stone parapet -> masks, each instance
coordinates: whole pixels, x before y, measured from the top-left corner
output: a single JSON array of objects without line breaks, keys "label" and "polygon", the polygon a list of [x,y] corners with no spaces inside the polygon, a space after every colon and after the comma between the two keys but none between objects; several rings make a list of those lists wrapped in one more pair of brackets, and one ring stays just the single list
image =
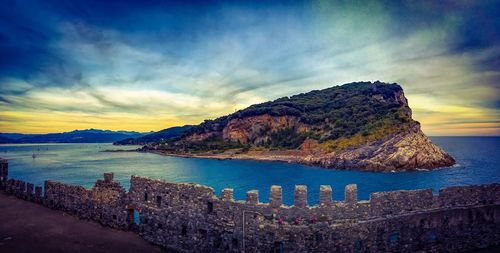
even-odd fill
[{"label": "stone parapet", "polygon": [[282,206],[282,190],[281,186],[280,186],[275,185],[271,186],[269,199],[270,203],[270,206],[273,208],[278,208]]},{"label": "stone parapet", "polygon": [[259,195],[258,190],[249,190],[251,191],[247,191],[246,196],[246,203],[254,205],[259,203]]},{"label": "stone parapet", "polygon": [[296,207],[303,208],[307,206],[307,186],[303,185],[297,185],[295,186],[294,199],[294,204]]},{"label": "stone parapet", "polygon": [[437,196],[429,189],[371,193],[369,201],[357,199],[357,186],[353,184],[345,186],[345,200],[333,202],[331,185],[320,185],[320,205],[308,206],[308,188],[304,185],[296,185],[294,195],[294,206],[283,205],[282,186],[271,185],[269,203],[259,203],[259,191],[253,190],[246,192],[246,201],[234,201],[234,189],[223,189],[220,198],[216,197],[212,188],[198,184],[174,183],[142,177],[132,176],[128,193],[118,182],[113,181],[112,173],[107,173],[90,189],[53,181],[45,181],[44,188],[19,180],[5,179],[5,191],[9,194],[87,219],[96,221],[105,226],[126,230],[136,231],[149,242],[182,252],[272,252],[281,249],[287,252],[416,252],[459,252],[481,247],[498,246],[500,241],[500,216],[500,184],[442,188]]},{"label": "stone parapet", "polygon": [[221,196],[221,200],[228,201],[234,201],[233,193],[233,189],[231,188],[226,188],[222,190]]},{"label": "stone parapet", "polygon": [[333,192],[331,186],[329,185],[321,185],[320,188],[320,205],[330,205],[333,203],[333,199],[332,196]]},{"label": "stone parapet", "polygon": [[346,186],[345,187],[345,202],[348,204],[355,204],[357,201],[357,185],[355,184],[350,184]]}]

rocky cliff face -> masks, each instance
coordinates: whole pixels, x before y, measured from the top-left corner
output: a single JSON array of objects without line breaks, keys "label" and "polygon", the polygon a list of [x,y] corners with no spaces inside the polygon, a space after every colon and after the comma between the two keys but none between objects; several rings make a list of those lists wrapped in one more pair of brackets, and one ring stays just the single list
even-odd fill
[{"label": "rocky cliff face", "polygon": [[253,116],[240,119],[231,119],[223,129],[222,134],[222,138],[227,141],[234,142],[238,142],[242,144],[249,144],[258,145],[262,143],[267,143],[272,137],[271,133],[290,128],[302,133],[307,131],[310,127],[303,123],[295,116],[276,116],[274,117],[268,114]]},{"label": "rocky cliff face", "polygon": [[453,158],[431,142],[420,129],[420,124],[412,119],[411,110],[400,86],[395,84],[361,82],[344,85],[284,98],[250,107],[219,119],[204,122],[174,141],[157,145],[154,149],[176,154],[209,157],[278,160],[318,165],[329,168],[370,170],[375,171],[394,171],[437,168],[454,165]]},{"label": "rocky cliff face", "polygon": [[441,167],[446,167],[455,164],[455,160],[440,148],[431,142],[429,138],[421,131],[419,125],[415,125],[410,131],[397,134],[384,141],[376,141],[353,148],[344,150],[339,152],[334,152],[319,156],[308,161],[303,161],[306,163],[316,163],[324,167],[347,169],[352,168],[357,168],[362,170],[379,171],[394,171],[424,169],[431,169]]}]

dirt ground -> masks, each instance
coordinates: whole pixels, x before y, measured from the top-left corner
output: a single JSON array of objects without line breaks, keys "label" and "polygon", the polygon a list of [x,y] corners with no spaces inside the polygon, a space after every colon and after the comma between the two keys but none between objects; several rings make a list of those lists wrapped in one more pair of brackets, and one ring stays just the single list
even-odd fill
[{"label": "dirt ground", "polygon": [[85,252],[92,252],[94,253],[105,252],[135,253],[140,252],[166,252],[149,243],[134,233],[122,231],[104,227],[94,222],[85,221],[58,211],[52,210],[33,203],[18,199],[0,192],[0,252],[5,253],[22,253],[26,252],[47,253],[72,252],[72,253]]}]

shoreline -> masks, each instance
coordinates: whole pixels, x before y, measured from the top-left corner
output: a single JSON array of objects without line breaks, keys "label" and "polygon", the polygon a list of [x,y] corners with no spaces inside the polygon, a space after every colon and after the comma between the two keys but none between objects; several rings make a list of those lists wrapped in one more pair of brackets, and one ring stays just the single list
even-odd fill
[{"label": "shoreline", "polygon": [[226,152],[214,154],[206,153],[192,154],[194,153],[174,153],[152,149],[148,149],[144,146],[140,148],[127,150],[123,149],[112,150],[110,149],[99,151],[102,152],[116,153],[125,152],[134,152],[151,153],[163,156],[177,157],[182,158],[196,158],[220,160],[242,160],[268,162],[277,162],[310,166],[318,169],[333,170],[345,170],[367,172],[389,173],[410,172],[426,172],[457,167],[457,163],[450,166],[441,166],[433,168],[413,168],[409,169],[401,168],[396,168],[388,169],[384,167],[373,167],[367,166],[363,167],[349,166],[335,166],[335,164],[328,166],[323,165],[319,160],[314,161],[314,156],[324,156],[328,154],[314,154],[310,153],[306,154],[301,154],[299,150],[285,150],[263,151],[250,151],[255,153],[254,154],[244,153],[226,153]]},{"label": "shoreline", "polygon": [[334,170],[345,170],[365,172],[388,173],[411,172],[427,172],[442,169],[450,168],[453,166],[447,167],[442,167],[431,169],[425,169],[418,168],[409,170],[407,169],[395,171],[396,170],[378,170],[355,168],[330,167],[322,166],[318,163],[306,162],[303,160],[295,158],[286,159],[286,157],[281,158],[277,157],[249,155],[248,154],[242,155],[233,155],[225,154],[227,155],[213,154],[186,154],[170,153],[162,151],[152,150],[146,150],[138,149],[137,152],[151,153],[163,156],[177,157],[184,158],[200,158],[204,159],[225,160],[245,160],[249,161],[270,162],[276,162],[292,164],[304,165],[314,167],[315,169]]},{"label": "shoreline", "polygon": [[333,169],[329,168],[320,166],[315,166],[312,164],[303,163],[298,159],[291,159],[269,158],[269,156],[254,156],[246,154],[244,155],[233,155],[227,154],[223,155],[219,154],[181,154],[164,152],[160,151],[150,150],[138,150],[139,152],[143,152],[152,153],[165,156],[179,157],[186,158],[203,158],[207,159],[226,160],[244,160],[263,161],[280,162],[289,163],[293,163],[307,165],[325,169]]}]

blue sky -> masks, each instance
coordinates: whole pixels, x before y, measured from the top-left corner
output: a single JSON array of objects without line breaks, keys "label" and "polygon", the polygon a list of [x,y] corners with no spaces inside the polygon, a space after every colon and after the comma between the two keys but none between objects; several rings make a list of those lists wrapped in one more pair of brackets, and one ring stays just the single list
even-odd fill
[{"label": "blue sky", "polygon": [[0,131],[36,133],[55,132],[86,128],[147,131],[178,125],[199,123],[205,119],[218,117],[253,104],[294,94],[360,80],[396,82],[403,86],[414,113],[414,118],[422,123],[424,132],[433,135],[500,135],[500,14],[500,1],[267,1],[263,2],[211,1],[190,2],[154,1],[16,1],[5,0],[0,9]]}]

